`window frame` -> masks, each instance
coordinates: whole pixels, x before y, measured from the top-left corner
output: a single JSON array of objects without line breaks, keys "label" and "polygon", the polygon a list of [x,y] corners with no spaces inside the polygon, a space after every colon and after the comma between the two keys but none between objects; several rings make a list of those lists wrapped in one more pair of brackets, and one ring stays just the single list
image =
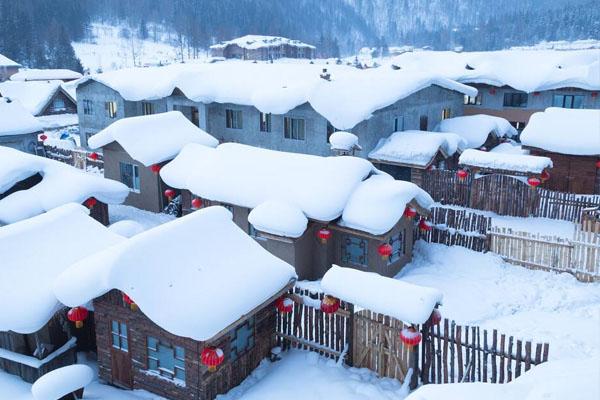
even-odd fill
[{"label": "window frame", "polygon": [[[528,94],[523,92],[505,92],[503,99],[503,107],[520,108],[527,108],[528,104]],[[519,101],[515,101],[515,99],[519,99]]]},{"label": "window frame", "polygon": [[[256,347],[256,325],[255,316],[252,316],[245,321],[241,324],[232,329],[229,334],[229,359],[233,361],[238,359],[246,354]],[[246,327],[247,325],[251,331],[251,335],[248,337],[247,344],[241,351],[237,348],[238,340],[238,334],[242,328]]]},{"label": "window frame", "polygon": [[[130,192],[139,193],[141,192],[141,178],[139,172],[140,170],[138,165],[130,163],[119,161],[119,168],[120,176],[119,174],[120,182],[129,188]],[[123,167],[128,167],[126,166],[131,166],[132,168],[131,172],[132,186],[129,186],[123,179]],[[137,182],[137,187],[135,186]]]},{"label": "window frame", "polygon": [[[148,335],[146,338],[146,364],[147,370],[157,373],[162,376],[172,380],[176,380],[184,382],[186,381],[186,371],[185,348],[172,344],[154,336]],[[173,370],[172,370],[160,365],[160,358],[157,357],[160,355],[160,347],[161,348],[170,349],[172,353]],[[183,377],[176,376],[178,370],[182,372]],[[156,368],[151,367],[151,360],[156,364]],[[151,346],[151,340],[155,342],[156,347]],[[176,365],[178,361],[182,365]],[[150,353],[156,353],[156,356]]]},{"label": "window frame", "polygon": [[284,117],[284,139],[294,140],[301,141],[305,141],[306,137],[306,120],[303,118],[299,118],[288,116]]},{"label": "window frame", "polygon": [[271,113],[267,113],[259,112],[259,131],[261,132],[268,133],[272,132],[272,115]]},{"label": "window frame", "polygon": [[87,99],[83,99],[85,100],[82,100],[83,104],[83,111],[84,115],[93,115],[93,104],[92,100]]},{"label": "window frame", "polygon": [[[111,320],[110,325],[111,336],[111,340],[112,348],[125,352],[129,352],[129,346],[128,339],[129,337],[127,324],[123,322],[116,320]],[[115,324],[116,326],[116,332],[115,329]],[[125,345],[122,344],[125,343]]]},{"label": "window frame", "polygon": [[393,122],[393,132],[397,132],[404,131],[405,125],[405,119],[403,115],[399,116],[395,116]]},{"label": "window frame", "polygon": [[479,92],[475,97],[464,95],[464,105],[482,105],[482,96]]},{"label": "window frame", "polygon": [[108,101],[106,102],[105,103],[105,108],[106,114],[108,118],[113,119],[117,117],[117,102],[115,101]]},{"label": "window frame", "polygon": [[[552,107],[555,107],[569,109],[580,109],[584,108],[583,105],[585,97],[584,95],[566,94],[553,94]],[[561,98],[560,105],[557,105],[557,98]],[[579,107],[575,107],[576,100],[578,100]],[[570,100],[570,106],[567,106],[567,100]]]},{"label": "window frame", "polygon": [[[392,245],[392,254],[388,257],[387,264],[389,265],[394,263],[400,260],[406,253],[406,237],[404,229],[400,229],[396,234],[390,236],[388,240],[388,244]],[[400,246],[397,248],[393,245],[399,241]]]},{"label": "window frame", "polygon": [[451,118],[452,113],[452,109],[448,107],[444,107],[442,110],[441,121]]},{"label": "window frame", "polygon": [[243,115],[241,110],[226,109],[226,129],[234,129],[239,130],[243,129]]},{"label": "window frame", "polygon": [[143,102],[145,101],[141,102],[142,108],[142,115],[150,115],[155,114],[155,110],[154,103],[150,102]]},{"label": "window frame", "polygon": [[[368,267],[369,261],[369,253],[368,249],[369,245],[369,239],[361,237],[347,234],[342,237],[341,246],[341,262],[347,264],[362,267]],[[352,253],[346,250],[350,245],[355,245],[351,242],[354,240],[359,242],[358,246],[363,249],[363,254],[359,256],[357,261]],[[364,258],[363,262],[359,261],[362,256]],[[360,244],[364,244],[363,248]]]}]

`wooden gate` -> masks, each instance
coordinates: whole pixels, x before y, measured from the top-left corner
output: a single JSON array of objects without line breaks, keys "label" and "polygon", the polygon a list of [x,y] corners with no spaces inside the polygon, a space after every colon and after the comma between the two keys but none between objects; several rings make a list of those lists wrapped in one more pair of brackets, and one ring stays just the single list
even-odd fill
[{"label": "wooden gate", "polygon": [[529,216],[537,206],[537,192],[526,183],[519,179],[511,176],[498,174],[490,174],[473,179],[471,187],[469,205],[472,208],[494,212],[500,215],[506,215],[524,217]]}]

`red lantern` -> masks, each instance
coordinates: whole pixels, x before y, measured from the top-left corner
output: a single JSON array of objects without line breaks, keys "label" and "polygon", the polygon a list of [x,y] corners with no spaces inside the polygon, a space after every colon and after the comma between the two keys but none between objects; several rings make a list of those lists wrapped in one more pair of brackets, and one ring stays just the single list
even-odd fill
[{"label": "red lantern", "polygon": [[542,182],[545,182],[549,180],[551,176],[550,173],[545,170],[541,173],[541,175],[540,177]]},{"label": "red lantern", "polygon": [[317,233],[317,237],[319,238],[322,244],[326,244],[328,240],[332,237],[332,231],[326,228],[320,228]]},{"label": "red lantern", "polygon": [[459,169],[456,174],[458,178],[460,181],[464,181],[468,176],[468,172],[467,171],[463,169]]},{"label": "red lantern", "polygon": [[412,207],[408,206],[407,205],[404,212],[404,216],[409,219],[410,219],[414,218],[417,214],[417,210]]},{"label": "red lantern", "polygon": [[534,97],[535,96],[539,96],[540,94],[540,92],[536,91],[537,92],[533,92]]},{"label": "red lantern", "polygon": [[159,173],[161,168],[160,165],[156,164],[153,164],[150,168],[151,170],[155,175]]},{"label": "red lantern", "polygon": [[592,92],[591,95],[592,98],[597,98],[598,96],[598,92]]},{"label": "red lantern", "polygon": [[419,229],[422,233],[425,233],[432,230],[432,225],[423,218],[421,218],[418,225]]},{"label": "red lantern", "polygon": [[383,260],[387,260],[392,255],[393,251],[393,249],[391,245],[387,243],[384,243],[379,246],[377,250]]},{"label": "red lantern", "polygon": [[176,193],[173,189],[166,189],[164,192],[165,198],[166,196],[169,202],[175,197]]},{"label": "red lantern", "polygon": [[421,341],[422,335],[414,327],[410,326],[411,327],[406,327],[401,330],[400,335],[401,340],[406,346],[411,347],[418,345]]},{"label": "red lantern", "polygon": [[47,135],[43,134],[41,136],[40,134],[39,140],[43,142],[48,139]]},{"label": "red lantern", "polygon": [[496,90],[493,88],[489,90],[489,94],[491,95],[495,95],[496,94]]},{"label": "red lantern", "polygon": [[289,313],[293,311],[293,300],[288,297],[284,296],[283,296],[276,300],[276,306],[277,310],[281,313]]},{"label": "red lantern", "polygon": [[91,152],[93,153],[89,154],[89,158],[94,161],[96,161],[98,158],[99,157],[97,153],[95,152]]},{"label": "red lantern", "polygon": [[124,302],[129,305],[131,310],[133,311],[137,311],[138,310],[138,306],[137,305],[127,294],[123,293],[122,296]]},{"label": "red lantern", "polygon": [[199,198],[195,198],[191,201],[191,205],[193,209],[198,209],[202,207],[202,200]]},{"label": "red lantern", "polygon": [[434,309],[428,321],[431,326],[436,325],[437,325],[441,322],[442,318],[441,314],[438,309]]},{"label": "red lantern", "polygon": [[600,169],[600,160],[597,160],[595,164],[597,169]]},{"label": "red lantern", "polygon": [[210,372],[215,372],[217,368],[224,360],[224,353],[222,349],[213,347],[206,347],[202,350],[201,357],[201,361],[203,365],[207,366]]},{"label": "red lantern", "polygon": [[320,308],[324,313],[329,314],[335,313],[339,308],[340,306],[340,300],[332,296],[326,295],[325,295],[321,302]]},{"label": "red lantern", "polygon": [[70,321],[75,323],[75,328],[79,329],[83,327],[83,322],[88,316],[88,311],[85,307],[81,306],[79,306],[70,309],[67,314],[67,317]]},{"label": "red lantern", "polygon": [[529,185],[533,188],[535,188],[541,184],[541,180],[539,178],[533,177],[529,177],[527,181]]},{"label": "red lantern", "polygon": [[87,208],[91,209],[97,204],[97,200],[93,197],[89,197],[84,203]]}]

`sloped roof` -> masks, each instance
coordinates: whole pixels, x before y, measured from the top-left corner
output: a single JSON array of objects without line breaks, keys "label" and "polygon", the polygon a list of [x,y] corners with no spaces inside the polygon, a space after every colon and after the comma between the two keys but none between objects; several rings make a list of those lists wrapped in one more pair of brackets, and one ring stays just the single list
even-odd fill
[{"label": "sloped roof", "polygon": [[15,81],[33,81],[56,80],[73,80],[81,78],[82,74],[78,73],[78,72],[66,69],[21,69],[20,71],[10,77],[10,80]]},{"label": "sloped roof", "polygon": [[22,66],[18,63],[1,54],[0,55],[0,66],[13,67],[19,67]]},{"label": "sloped roof", "polygon": [[[36,116],[43,112],[57,91],[61,90],[62,81],[55,80],[53,81],[7,81],[0,83],[0,96],[10,98],[14,100],[18,100],[21,104],[27,108],[30,113]],[[69,98],[71,96],[65,91],[62,92]]]},{"label": "sloped roof", "polygon": [[451,133],[457,134],[466,140],[466,148],[476,148],[482,146],[486,141],[490,134],[494,135],[499,138],[505,137],[509,138],[518,136],[518,131],[506,120],[499,117],[481,114],[476,115],[462,116],[443,120],[435,127],[435,131]]},{"label": "sloped roof", "polygon": [[0,97],[0,136],[16,135],[33,133],[42,131],[43,127],[27,109],[18,101]]}]

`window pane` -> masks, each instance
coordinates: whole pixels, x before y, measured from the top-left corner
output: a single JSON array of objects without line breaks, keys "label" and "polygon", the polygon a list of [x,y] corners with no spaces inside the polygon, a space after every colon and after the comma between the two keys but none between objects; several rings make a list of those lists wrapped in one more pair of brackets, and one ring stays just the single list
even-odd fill
[{"label": "window pane", "polygon": [[553,107],[563,107],[563,96],[561,95],[554,95],[553,98],[553,104],[552,102]]},{"label": "window pane", "polygon": [[576,95],[578,96],[574,96],[572,108],[580,109],[583,108],[583,96]]},{"label": "window pane", "polygon": [[113,347],[120,348],[120,337],[116,334],[112,334],[112,343]]},{"label": "window pane", "polygon": [[176,346],[175,349],[175,357],[181,360],[184,360],[185,358],[185,352],[183,348],[178,346]]},{"label": "window pane", "polygon": [[139,170],[138,166],[134,165],[132,165],[133,177],[133,188],[136,190],[140,190],[140,181]]},{"label": "window pane", "polygon": [[127,337],[121,337],[121,349],[125,351],[128,351],[128,342]]},{"label": "window pane", "polygon": [[573,108],[573,96],[565,96],[565,100],[564,105],[565,108]]},{"label": "window pane", "polygon": [[350,263],[365,266],[368,260],[367,255],[368,250],[367,241],[364,239],[350,236],[346,236],[342,244],[342,261],[346,263]]},{"label": "window pane", "polygon": [[177,368],[175,371],[175,378],[179,379],[180,380],[185,381],[185,371],[181,369]]},{"label": "window pane", "polygon": [[125,323],[121,323],[120,326],[120,332],[122,336],[127,337],[127,327]]},{"label": "window pane", "polygon": [[148,369],[153,370],[158,370],[158,361],[154,359],[149,358],[148,361]]},{"label": "window pane", "polygon": [[112,333],[114,333],[118,334],[119,332],[119,325],[117,321],[113,320],[111,323],[111,329]]},{"label": "window pane", "polygon": [[156,352],[158,342],[156,338],[150,337],[147,338],[148,346],[149,348],[155,350]]}]

